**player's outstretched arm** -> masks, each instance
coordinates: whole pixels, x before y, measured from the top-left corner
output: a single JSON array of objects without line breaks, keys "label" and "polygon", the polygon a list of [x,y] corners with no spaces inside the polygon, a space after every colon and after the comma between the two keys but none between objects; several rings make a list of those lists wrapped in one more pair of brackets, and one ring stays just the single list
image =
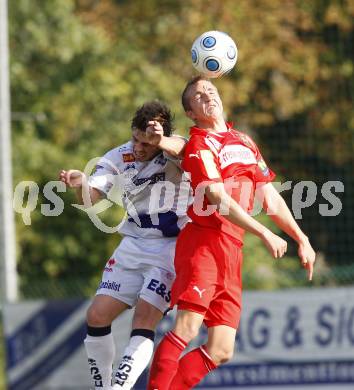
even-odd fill
[{"label": "player's outstretched arm", "polygon": [[309,280],[312,280],[314,264],[316,256],[307,236],[302,231],[296,222],[283,198],[282,197],[271,183],[267,183],[259,188],[257,192],[259,199],[262,203],[264,209],[278,227],[295,240],[298,244],[298,254],[300,258],[302,266],[307,269]]},{"label": "player's outstretched arm", "polygon": [[184,152],[187,141],[185,138],[178,136],[173,136],[167,137],[163,135],[163,128],[161,124],[157,121],[150,121],[146,130],[146,134],[148,142],[153,145],[157,146],[165,152],[175,158],[182,159],[184,155]]},{"label": "player's outstretched arm", "polygon": [[206,186],[206,195],[210,203],[216,205],[219,211],[225,218],[249,232],[261,238],[268,250],[274,258],[281,258],[285,253],[287,249],[287,244],[285,240],[273,233],[267,228],[253,218],[246,212],[242,208],[226,191],[223,183],[214,183]]},{"label": "player's outstretched arm", "polygon": [[88,185],[87,179],[84,173],[79,170],[72,169],[67,171],[62,169],[59,174],[59,179],[64,183],[70,188],[76,188],[76,194],[79,204],[85,204],[83,197],[84,191],[88,191],[88,194],[91,200],[92,204],[95,204],[101,197],[101,193],[96,189]]}]

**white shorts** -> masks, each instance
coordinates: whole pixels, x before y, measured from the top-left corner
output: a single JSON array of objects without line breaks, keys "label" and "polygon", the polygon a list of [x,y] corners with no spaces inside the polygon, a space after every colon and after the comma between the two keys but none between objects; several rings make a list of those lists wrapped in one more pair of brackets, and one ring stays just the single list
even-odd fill
[{"label": "white shorts", "polygon": [[132,307],[136,305],[138,298],[141,298],[154,306],[162,312],[165,312],[169,307],[171,296],[171,287],[175,277],[173,266],[176,239],[138,239],[131,237],[125,236],[106,264],[103,274],[102,280],[95,295],[108,295],[123,302]]}]

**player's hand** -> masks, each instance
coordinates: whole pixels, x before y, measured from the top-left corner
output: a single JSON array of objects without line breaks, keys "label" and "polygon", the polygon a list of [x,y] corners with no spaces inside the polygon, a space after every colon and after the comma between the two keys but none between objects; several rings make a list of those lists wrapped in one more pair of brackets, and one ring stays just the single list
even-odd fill
[{"label": "player's hand", "polygon": [[163,137],[163,128],[160,122],[154,120],[148,122],[148,126],[146,129],[146,139],[149,144],[152,145],[158,146],[160,143]]},{"label": "player's hand", "polygon": [[71,170],[65,171],[67,170],[61,170],[59,174],[59,179],[64,183],[71,188],[78,188],[82,187],[84,180],[86,177],[84,173],[78,170]]},{"label": "player's hand", "polygon": [[308,275],[308,279],[311,281],[312,279],[316,254],[307,238],[305,241],[299,242],[298,253],[298,255],[301,261],[302,266],[307,270]]},{"label": "player's hand", "polygon": [[269,230],[266,230],[262,235],[262,239],[267,248],[271,255],[275,258],[281,258],[286,253],[287,249],[287,242],[277,235],[273,233]]}]

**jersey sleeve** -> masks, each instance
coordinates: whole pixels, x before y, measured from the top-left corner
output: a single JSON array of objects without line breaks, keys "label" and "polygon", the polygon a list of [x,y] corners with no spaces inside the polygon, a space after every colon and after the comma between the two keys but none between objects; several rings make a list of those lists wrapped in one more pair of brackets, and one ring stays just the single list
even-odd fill
[{"label": "jersey sleeve", "polygon": [[199,185],[203,183],[206,185],[212,182],[221,182],[222,179],[218,157],[206,143],[204,137],[192,137],[188,143],[185,151],[185,155],[182,164],[183,169],[190,174],[191,184],[194,190]]},{"label": "jersey sleeve", "polygon": [[112,158],[112,151],[110,151],[100,158],[100,159],[96,165],[94,172],[90,176],[88,182],[90,186],[99,190],[103,195],[107,196],[107,195],[115,183],[116,176],[120,174],[119,168]]}]

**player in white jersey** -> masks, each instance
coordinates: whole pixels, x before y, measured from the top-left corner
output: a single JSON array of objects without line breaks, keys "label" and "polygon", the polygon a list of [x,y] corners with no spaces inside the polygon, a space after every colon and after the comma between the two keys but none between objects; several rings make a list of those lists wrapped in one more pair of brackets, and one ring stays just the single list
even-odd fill
[{"label": "player in white jersey", "polygon": [[[60,171],[60,179],[70,187],[76,187],[79,200],[84,204],[82,187],[88,186],[91,202],[95,203],[104,196],[111,199],[117,191],[121,193],[123,205],[127,213],[118,230],[124,237],[104,268],[103,276],[95,297],[87,313],[87,335],[85,343],[91,373],[96,389],[131,389],[142,372],[148,364],[153,352],[154,331],[164,312],[169,306],[171,285],[175,277],[173,263],[176,238],[180,230],[188,221],[186,214],[189,197],[189,186],[182,180],[183,176],[177,160],[163,154],[160,148],[164,147],[172,157],[181,149],[180,145],[185,143],[185,139],[178,137],[170,137],[172,132],[172,120],[170,111],[164,104],[155,101],[147,103],[137,110],[132,121],[132,139],[128,143],[111,150],[102,157],[96,166],[95,172],[87,180],[83,172],[76,170]],[[111,329],[111,324],[124,310],[135,306],[131,336],[115,375],[113,387],[111,381],[115,350]]]}]

